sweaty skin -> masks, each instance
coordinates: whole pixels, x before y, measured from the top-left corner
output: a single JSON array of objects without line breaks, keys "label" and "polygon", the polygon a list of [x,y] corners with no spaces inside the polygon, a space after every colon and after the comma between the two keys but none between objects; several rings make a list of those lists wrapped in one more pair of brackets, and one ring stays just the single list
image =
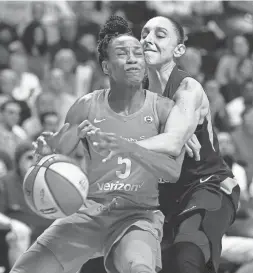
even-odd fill
[{"label": "sweaty skin", "polygon": [[209,120],[211,117],[209,107],[209,102],[205,93],[200,83],[193,79],[194,78],[186,77],[181,83],[173,98],[175,103],[171,111],[166,123],[165,128],[165,132],[161,134],[145,140],[139,141],[138,144],[145,148],[153,150],[153,151],[167,153],[173,156],[178,156],[181,152],[182,148],[194,133],[198,125],[203,123],[205,116]]}]

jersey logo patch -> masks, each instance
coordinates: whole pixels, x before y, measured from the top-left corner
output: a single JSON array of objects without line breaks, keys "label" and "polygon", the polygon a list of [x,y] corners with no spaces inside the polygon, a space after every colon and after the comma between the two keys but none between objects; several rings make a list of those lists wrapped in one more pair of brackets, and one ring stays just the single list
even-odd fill
[{"label": "jersey logo patch", "polygon": [[144,119],[145,122],[149,124],[153,122],[153,117],[151,116],[145,116]]}]

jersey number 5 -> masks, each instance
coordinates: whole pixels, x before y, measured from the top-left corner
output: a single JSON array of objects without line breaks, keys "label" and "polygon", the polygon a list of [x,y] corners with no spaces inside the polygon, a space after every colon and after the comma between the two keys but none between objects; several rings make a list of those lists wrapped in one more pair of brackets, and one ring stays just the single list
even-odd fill
[{"label": "jersey number 5", "polygon": [[116,173],[117,177],[121,179],[125,179],[130,175],[131,171],[131,160],[127,158],[118,157],[118,164],[125,164],[125,170],[124,172],[120,171],[116,171]]}]

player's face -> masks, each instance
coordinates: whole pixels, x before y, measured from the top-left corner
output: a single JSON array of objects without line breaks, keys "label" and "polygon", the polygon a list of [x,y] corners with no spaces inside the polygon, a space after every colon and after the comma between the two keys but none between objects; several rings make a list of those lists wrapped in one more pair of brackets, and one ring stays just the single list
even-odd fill
[{"label": "player's face", "polygon": [[178,45],[178,39],[177,34],[174,28],[172,23],[167,18],[161,17],[155,17],[148,21],[142,30],[141,37],[140,41],[143,47],[145,59],[148,66],[152,66],[157,67],[161,66],[172,61],[175,54],[175,50]]},{"label": "player's face", "polygon": [[136,86],[140,85],[144,77],[145,69],[145,63],[143,51],[142,47],[139,41],[135,38],[131,36],[123,35],[112,40],[108,47],[108,60],[103,62],[103,67],[105,74],[108,74],[112,80],[113,80],[117,83],[121,83],[123,84]]}]

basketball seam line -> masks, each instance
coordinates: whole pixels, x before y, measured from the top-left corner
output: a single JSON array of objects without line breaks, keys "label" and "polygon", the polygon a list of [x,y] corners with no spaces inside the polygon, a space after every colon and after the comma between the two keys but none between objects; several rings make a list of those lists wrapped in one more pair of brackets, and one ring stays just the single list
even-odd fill
[{"label": "basketball seam line", "polygon": [[[52,196],[53,197],[55,202],[62,212],[66,215],[68,214],[62,209],[62,208],[57,201],[55,196],[52,191],[52,189],[51,189],[49,184],[47,183],[48,188]],[[69,182],[69,180],[65,177],[54,170],[50,168],[50,166],[45,169],[47,169],[51,169],[49,170],[60,176],[64,179]],[[69,183],[76,191],[79,195],[80,194],[79,191],[79,190],[74,184],[70,183]],[[46,170],[45,175],[46,175],[47,170]],[[83,199],[82,197],[81,195],[81,199]]]}]

